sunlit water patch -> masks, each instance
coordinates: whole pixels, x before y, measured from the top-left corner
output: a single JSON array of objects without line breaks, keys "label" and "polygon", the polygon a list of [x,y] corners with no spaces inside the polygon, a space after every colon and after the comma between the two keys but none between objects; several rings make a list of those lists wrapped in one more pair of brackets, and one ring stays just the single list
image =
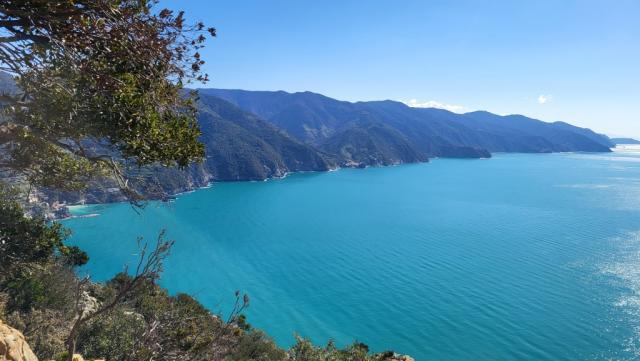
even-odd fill
[{"label": "sunlit water patch", "polygon": [[625,342],[626,350],[633,356],[628,359],[640,358],[640,230],[620,237],[613,238],[611,241],[614,251],[603,255],[605,259],[601,267],[601,272],[606,275],[611,276],[610,283],[617,291],[617,297],[614,297],[614,305],[622,310],[627,318],[626,322],[632,325],[633,333]]}]

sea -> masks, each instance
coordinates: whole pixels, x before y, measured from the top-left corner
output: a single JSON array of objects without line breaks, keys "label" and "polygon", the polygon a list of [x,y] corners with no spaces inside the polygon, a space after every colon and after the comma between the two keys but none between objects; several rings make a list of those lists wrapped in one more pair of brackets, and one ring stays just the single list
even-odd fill
[{"label": "sea", "polygon": [[233,305],[235,290],[250,295],[250,306],[245,312],[251,325],[265,331],[283,348],[294,344],[296,334],[322,346],[331,340],[342,347],[356,341],[366,343],[372,351],[392,350],[421,360],[640,360],[640,147],[624,146],[611,153],[499,154],[484,160],[435,159],[427,163],[364,169],[342,169],[334,172],[293,174],[283,179],[255,182],[214,183],[211,187],[178,196],[173,202],[151,202],[141,211],[125,203],[73,207],[74,218],[63,221],[73,232],[70,242],[89,252],[90,262],[78,271],[106,281],[139,258],[138,236],[153,244],[161,231],[175,242],[159,282],[173,294],[186,293],[195,297],[214,313],[227,314]]}]

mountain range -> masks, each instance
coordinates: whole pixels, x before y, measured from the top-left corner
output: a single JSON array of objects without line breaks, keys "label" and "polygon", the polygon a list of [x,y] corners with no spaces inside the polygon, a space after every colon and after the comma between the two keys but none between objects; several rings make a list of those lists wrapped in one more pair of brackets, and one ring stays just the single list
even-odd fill
[{"label": "mountain range", "polygon": [[[285,176],[289,172],[310,171],[323,171],[340,167],[360,167],[392,165],[406,163],[425,162],[434,157],[475,158],[490,158],[492,152],[517,152],[540,153],[576,151],[593,152],[609,152],[613,144],[606,136],[562,122],[548,123],[519,115],[501,116],[482,111],[462,114],[431,108],[412,108],[397,101],[346,102],[309,92],[298,93],[212,89],[199,89],[199,122],[206,153],[206,158],[203,163],[191,166],[186,172],[158,167],[151,169],[132,169],[133,183],[142,192],[158,198],[204,185],[212,181],[261,180]],[[113,200],[114,193],[98,195],[100,191],[90,192],[88,201],[100,202]],[[95,189],[110,189],[103,186]]]},{"label": "mountain range", "polygon": [[482,111],[460,114],[433,108],[412,108],[400,102],[392,101],[351,102],[340,101],[318,94],[307,92],[296,93],[215,89],[199,89],[201,97],[213,96],[221,98],[246,111],[266,120],[286,132],[288,136],[333,156],[343,166],[351,164],[366,165],[382,165],[421,161],[434,157],[456,157],[479,158],[490,157],[491,152],[516,152],[539,153],[574,151],[599,152],[608,152],[613,143],[606,136],[562,122],[548,123],[518,115],[501,116]]},{"label": "mountain range", "polygon": [[346,102],[309,92],[298,93],[212,89],[199,89],[199,119],[207,156],[204,167],[212,180],[257,180],[283,176],[288,172],[305,171],[322,171],[337,167],[358,167],[391,165],[404,163],[423,162],[435,157],[476,158],[489,158],[492,152],[517,152],[540,153],[576,151],[593,152],[609,152],[613,144],[606,136],[562,122],[548,123],[519,115],[501,116],[482,111],[462,114],[431,108],[413,108],[396,101]]},{"label": "mountain range", "polygon": [[[131,168],[129,172],[134,186],[156,198],[202,186],[212,181],[260,180],[283,176],[290,172],[307,171],[324,171],[339,167],[359,167],[392,165],[405,163],[424,162],[436,157],[469,158],[489,158],[493,152],[514,152],[539,153],[578,151],[589,152],[609,152],[614,143],[606,136],[562,122],[549,123],[519,115],[502,116],[483,111],[460,114],[433,108],[413,108],[396,101],[345,102],[310,92],[289,93],[282,91],[254,91],[219,89],[199,89],[198,117],[206,152],[206,159],[184,171],[159,167]],[[122,197],[106,180],[87,195],[78,196],[89,202],[120,201]],[[11,89],[11,82],[3,78],[0,86],[6,91]],[[56,197],[74,201],[81,199],[67,194]]]}]

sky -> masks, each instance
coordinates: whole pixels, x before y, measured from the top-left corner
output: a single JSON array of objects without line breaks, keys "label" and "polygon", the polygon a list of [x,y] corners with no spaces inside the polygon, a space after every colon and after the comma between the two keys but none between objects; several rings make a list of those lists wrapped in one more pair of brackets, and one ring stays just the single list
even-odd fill
[{"label": "sky", "polygon": [[161,0],[159,6],[185,10],[187,19],[203,22],[218,29],[218,37],[210,42],[202,53],[210,80],[206,87],[258,90],[313,91],[341,100],[356,101],[391,99],[404,102],[412,106],[442,107],[457,112],[485,110],[500,114],[522,114],[547,121],[565,121],[613,136],[640,137],[640,0],[405,0],[399,1],[359,0]]}]

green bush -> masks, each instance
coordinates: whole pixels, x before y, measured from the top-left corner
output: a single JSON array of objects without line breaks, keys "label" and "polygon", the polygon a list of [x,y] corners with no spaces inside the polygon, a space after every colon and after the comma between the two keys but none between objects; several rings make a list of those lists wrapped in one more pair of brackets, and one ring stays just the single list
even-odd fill
[{"label": "green bush", "polygon": [[86,358],[106,358],[110,360],[127,360],[138,351],[137,346],[142,338],[147,326],[142,316],[134,312],[120,309],[96,320],[90,323],[80,333],[78,340],[78,352]]},{"label": "green bush", "polygon": [[17,272],[9,279],[5,283],[4,287],[9,299],[6,308],[8,313],[16,311],[21,312],[27,312],[38,305],[44,303],[47,299],[46,288],[41,279],[36,276],[23,271],[24,272]]}]

